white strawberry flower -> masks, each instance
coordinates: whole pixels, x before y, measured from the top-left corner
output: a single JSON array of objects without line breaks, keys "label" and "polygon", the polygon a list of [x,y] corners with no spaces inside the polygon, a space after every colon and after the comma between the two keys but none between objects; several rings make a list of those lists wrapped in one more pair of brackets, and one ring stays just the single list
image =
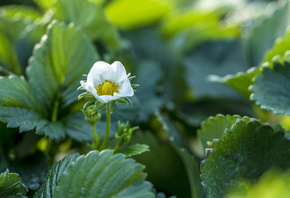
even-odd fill
[{"label": "white strawberry flower", "polygon": [[121,62],[116,61],[111,65],[107,63],[102,61],[97,61],[93,66],[87,76],[87,81],[80,81],[82,87],[89,92],[93,94],[96,99],[103,103],[108,103],[117,99],[122,98],[130,97],[134,95],[134,91],[131,85],[129,78],[130,74],[127,74],[125,69]]}]

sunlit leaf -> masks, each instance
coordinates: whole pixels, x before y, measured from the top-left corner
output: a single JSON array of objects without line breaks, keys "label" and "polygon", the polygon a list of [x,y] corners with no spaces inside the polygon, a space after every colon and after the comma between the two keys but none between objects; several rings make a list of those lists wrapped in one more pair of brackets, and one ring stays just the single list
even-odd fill
[{"label": "sunlit leaf", "polygon": [[249,187],[249,185],[244,185],[246,186],[245,188],[237,189],[233,189],[233,192],[230,193],[225,197],[230,198],[247,198],[264,197],[275,198],[277,197],[282,198],[286,198],[290,197],[290,193],[289,190],[290,186],[289,184],[290,172],[288,171],[284,172],[278,171],[274,169],[269,171],[262,175],[260,179],[253,185]]},{"label": "sunlit leaf", "polygon": [[130,0],[120,0],[111,2],[106,8],[107,15],[113,22],[115,24],[119,27],[125,29],[130,29],[150,24],[155,22],[158,20],[169,11],[171,6],[169,1],[163,0],[155,1],[157,0],[144,0],[140,1]]},{"label": "sunlit leaf", "polygon": [[106,19],[106,16],[101,6],[94,2],[86,0],[78,1],[80,0],[58,0],[55,4],[56,13],[55,14],[55,18],[59,19],[59,20],[71,22],[75,24],[76,26],[81,27],[84,31],[92,40],[103,39],[107,42],[106,43],[114,49],[117,49],[119,46],[119,37],[117,31],[113,25]]}]

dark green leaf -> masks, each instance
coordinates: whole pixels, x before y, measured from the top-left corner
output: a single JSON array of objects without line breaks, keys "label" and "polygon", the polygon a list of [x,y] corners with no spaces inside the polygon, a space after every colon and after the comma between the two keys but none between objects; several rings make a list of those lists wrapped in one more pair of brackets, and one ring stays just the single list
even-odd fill
[{"label": "dark green leaf", "polygon": [[[162,76],[162,72],[159,64],[149,61],[145,61],[147,62],[143,62],[138,66],[138,70],[136,74],[140,87],[137,88],[137,93],[135,94],[137,97],[141,105],[140,106],[139,116],[139,120],[143,122],[147,120],[153,115],[154,111],[159,109],[163,105],[164,105],[165,98],[160,94],[158,94],[158,90],[156,90],[156,85],[159,83]],[[162,89],[162,85],[160,85],[160,89]],[[135,104],[133,100],[133,108]]]},{"label": "dark green leaf", "polygon": [[20,127],[20,131],[26,131],[34,129],[37,126],[39,130],[49,122],[43,118],[41,114],[45,114],[43,105],[34,97],[34,93],[31,88],[29,84],[22,78],[15,76],[10,76],[9,78],[3,77],[0,80],[0,93],[1,91],[0,99],[0,103],[1,107],[0,118],[2,122],[8,123],[7,127]]},{"label": "dark green leaf", "polygon": [[267,68],[263,68],[261,76],[257,76],[254,80],[255,84],[250,89],[254,92],[251,96],[251,100],[255,100],[257,105],[261,105],[261,109],[272,110],[276,114],[283,114],[290,115],[290,64],[287,59],[289,59],[289,55],[285,56],[284,63],[274,62],[274,69]]},{"label": "dark green leaf", "polygon": [[8,168],[9,170],[19,174],[22,179],[22,183],[27,187],[32,190],[37,190],[45,180],[45,176],[47,169],[49,165],[48,158],[41,153],[36,153],[34,154],[29,156],[24,159],[16,161],[12,161],[8,159],[6,159],[1,153],[0,160],[0,171],[4,171]]},{"label": "dark green leaf", "polygon": [[234,125],[230,129],[225,132],[221,140],[213,142],[213,149],[209,157],[202,162],[202,177],[204,186],[210,196],[215,198],[224,197],[231,189],[242,186],[244,185],[245,181],[252,183],[256,182],[262,174],[272,168],[283,170],[289,169],[290,149],[289,151],[290,141],[285,139],[283,131],[275,132],[271,126],[267,124],[264,124],[256,120],[252,120],[248,124],[242,120],[238,119]]},{"label": "dark green leaf", "polygon": [[126,145],[122,147],[119,150],[118,148],[118,153],[122,153],[123,154],[127,156],[125,157],[130,157],[132,156],[141,154],[150,150],[149,146],[145,144],[141,144],[138,143],[131,145]]},{"label": "dark green leaf", "polygon": [[53,198],[54,196],[55,189],[58,183],[60,177],[67,169],[69,165],[77,159],[80,155],[78,154],[72,154],[74,155],[69,155],[67,156],[63,159],[53,164],[53,165],[48,172],[45,183],[42,186],[36,193],[34,196],[34,198],[49,198],[47,197]]},{"label": "dark green leaf", "polygon": [[231,41],[215,42],[208,42],[203,45],[196,51],[187,56],[184,62],[186,69],[186,80],[187,84],[190,88],[188,95],[193,99],[200,99],[208,97],[215,98],[222,98],[239,99],[240,96],[230,88],[214,83],[209,81],[209,77],[213,75],[224,76],[228,74],[234,74],[240,71],[243,71],[247,69],[247,66],[245,60],[242,55],[242,47],[240,42],[236,40]]},{"label": "dark green leaf", "polygon": [[146,152],[141,155],[137,155],[132,157],[146,166],[146,171],[148,174],[148,179],[154,186],[158,191],[165,192],[171,195],[175,195],[178,197],[196,197],[194,196],[201,197],[202,195],[202,188],[201,184],[199,167],[196,161],[187,151],[176,146],[171,142],[158,139],[155,136],[148,132],[137,131],[130,142],[130,144],[138,143],[147,144],[151,150],[148,152]]},{"label": "dark green leaf", "polygon": [[[146,174],[142,172],[145,167],[143,165],[136,163],[131,159],[125,159],[125,155],[119,154],[115,154],[114,156],[111,150],[106,150],[99,153],[96,151],[92,151],[85,156],[79,157],[75,162],[70,164],[66,171],[60,176],[59,181],[54,194],[55,197],[78,197],[82,196],[89,197],[123,197],[121,196],[130,197],[134,197],[135,194],[145,198],[154,197],[153,193],[151,192],[152,188],[151,184],[144,181]],[[142,192],[134,191],[137,189],[142,189]],[[131,195],[132,191],[135,193]]]},{"label": "dark green leaf", "polygon": [[6,172],[0,174],[0,197],[13,198],[19,198],[25,195],[27,190],[26,190],[25,186],[21,183],[21,179],[17,174],[13,173],[9,173],[8,169]]},{"label": "dark green leaf", "polygon": [[219,114],[214,117],[210,117],[205,121],[201,123],[201,127],[202,128],[197,131],[197,135],[202,144],[202,145],[204,149],[209,147],[207,144],[208,141],[211,142],[215,139],[221,139],[225,131],[229,129],[233,126],[232,125],[236,123],[237,119],[241,119],[247,123],[250,121],[250,117],[241,117],[237,115],[233,115],[233,116],[228,115],[224,116],[224,115]]}]

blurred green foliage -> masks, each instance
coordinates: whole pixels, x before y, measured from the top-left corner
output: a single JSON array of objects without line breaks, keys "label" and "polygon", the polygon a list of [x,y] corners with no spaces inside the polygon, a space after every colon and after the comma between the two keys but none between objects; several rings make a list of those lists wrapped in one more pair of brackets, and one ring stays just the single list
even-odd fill
[{"label": "blurred green foliage", "polygon": [[[11,183],[6,178],[17,176],[15,190],[25,194],[21,184],[28,188],[27,197],[58,197],[70,190],[75,190],[70,196],[75,198],[77,193],[98,193],[103,188],[104,198],[112,191],[115,198],[131,194],[142,197],[167,197],[176,196],[182,198],[224,197],[229,192],[232,197],[263,197],[262,188],[267,188],[269,197],[287,197],[286,187],[287,178],[281,173],[265,172],[273,168],[286,171],[290,168],[287,163],[289,150],[287,137],[289,133],[289,67],[289,0],[271,1],[241,0],[237,1],[187,0],[145,0],[141,1],[127,0],[1,0],[0,7],[0,121],[0,165],[1,177],[7,187]],[[79,82],[97,59],[111,63],[118,60],[124,64],[128,72],[137,76],[132,82],[140,85],[131,100],[134,105],[118,104],[112,116],[110,149],[117,143],[112,139],[118,130],[118,122],[130,122],[130,126],[139,125],[139,130],[133,133],[132,140],[123,151],[129,158],[122,154],[114,154],[109,150],[99,153],[91,150],[87,143],[93,140],[91,125],[86,122],[80,110],[86,101],[77,101]],[[106,125],[104,114],[95,127],[103,139]],[[207,155],[202,168],[202,179],[199,166],[207,147]],[[106,170],[103,176],[98,174],[99,169]],[[72,186],[66,185],[75,178]]]}]

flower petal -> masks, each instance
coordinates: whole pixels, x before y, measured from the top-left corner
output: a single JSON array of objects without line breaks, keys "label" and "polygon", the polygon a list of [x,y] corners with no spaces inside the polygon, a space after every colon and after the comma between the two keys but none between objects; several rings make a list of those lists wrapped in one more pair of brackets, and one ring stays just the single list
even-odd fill
[{"label": "flower petal", "polygon": [[107,103],[111,101],[116,100],[121,97],[118,96],[104,95],[100,96],[99,95],[100,101],[104,102],[102,103]]},{"label": "flower petal", "polygon": [[126,72],[125,68],[121,62],[117,61],[116,61],[110,66],[116,71],[116,75],[114,79],[114,82],[119,83],[124,80],[127,76],[126,77]]},{"label": "flower petal", "polygon": [[97,61],[97,63],[96,61],[88,74],[87,81],[88,82],[92,82],[94,85],[94,87],[98,86],[101,83],[106,79],[102,79],[102,73],[104,73],[107,69],[108,68],[110,67],[110,64],[107,63],[102,61]]},{"label": "flower petal", "polygon": [[134,95],[134,91],[128,78],[126,79],[122,82],[121,82],[119,86],[120,86],[119,91],[119,95],[120,93],[121,97],[130,97]]},{"label": "flower petal", "polygon": [[91,92],[95,89],[93,84],[89,82],[81,81],[80,82],[81,86],[86,90],[89,92]]}]

